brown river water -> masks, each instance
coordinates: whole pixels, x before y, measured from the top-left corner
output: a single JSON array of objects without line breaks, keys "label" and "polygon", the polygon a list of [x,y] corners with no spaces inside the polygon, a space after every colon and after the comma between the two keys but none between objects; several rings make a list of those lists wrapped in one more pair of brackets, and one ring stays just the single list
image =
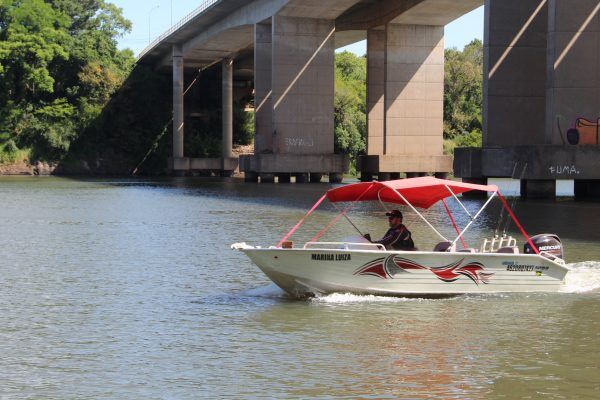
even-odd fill
[{"label": "brown river water", "polygon": [[[426,399],[599,399],[600,393],[600,202],[558,201],[519,201],[514,208],[531,234],[556,231],[564,241],[570,271],[562,294],[463,296],[445,300],[405,299],[339,294],[303,301],[289,299],[240,253],[230,250],[230,244],[243,241],[256,245],[273,245],[294,225],[329,185],[253,185],[231,180],[213,181],[198,179],[148,180],[77,180],[53,178],[0,178],[0,399],[192,399],[205,398],[344,399],[353,398]],[[385,232],[387,222],[378,206],[358,204],[349,212],[360,229],[377,237]],[[437,240],[408,209],[404,217],[420,249],[432,248]],[[496,204],[465,238],[476,245],[497,226],[499,208]],[[293,238],[297,244],[307,240],[335,215],[327,204]],[[442,208],[435,207],[425,213],[446,235],[453,233]],[[342,220],[323,240],[334,240],[354,234],[352,227]],[[483,200],[466,200],[467,209],[476,210]],[[456,214],[462,215],[458,206],[450,202]],[[462,216],[457,222],[463,227],[468,221]]]}]

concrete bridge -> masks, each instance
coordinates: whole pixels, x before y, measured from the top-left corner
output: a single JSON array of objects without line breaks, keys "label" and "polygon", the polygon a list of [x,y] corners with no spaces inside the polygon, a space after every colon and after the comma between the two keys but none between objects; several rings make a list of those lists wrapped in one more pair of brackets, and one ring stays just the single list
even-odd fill
[{"label": "concrete bridge", "polygon": [[[368,153],[359,161],[363,179],[392,179],[404,173],[411,177],[427,173],[445,174],[453,169],[452,158],[443,155],[444,25],[485,3],[484,92],[484,149],[458,149],[454,163],[455,175],[471,181],[522,179],[523,194],[552,195],[560,187],[572,192],[600,194],[599,129],[593,144],[590,139],[578,145],[567,144],[565,131],[579,115],[595,120],[600,112],[600,0],[209,0],[143,51],[138,61],[173,74],[174,123],[173,170],[218,169],[228,172],[239,164],[232,155],[232,101],[236,80],[252,79],[255,98],[255,155],[240,157],[239,165],[249,181],[289,181],[294,174],[297,181],[320,180],[325,173],[336,183],[348,166],[345,156],[334,154],[334,49],[367,38],[368,75],[367,80]],[[187,158],[183,147],[184,123],[183,85],[185,72],[220,63],[223,73],[223,158],[211,160]]]},{"label": "concrete bridge", "polygon": [[513,179],[521,181],[520,193],[527,196],[552,196],[558,192],[567,195],[600,196],[600,151],[598,129],[591,128],[591,135],[577,144],[570,144],[566,133],[579,117],[585,117],[595,123],[600,115],[600,0],[486,0],[484,66],[484,128],[483,149],[458,149],[455,155],[455,174],[466,180],[476,181]]},{"label": "concrete bridge", "polygon": [[[232,156],[232,105],[236,74],[249,70],[255,85],[255,155],[241,157],[239,163],[248,180],[287,181],[295,174],[297,181],[319,180],[326,173],[332,182],[338,182],[348,167],[346,156],[334,154],[334,49],[364,39],[368,39],[368,151],[361,163],[364,177],[386,179],[401,174],[448,173],[452,167],[452,160],[443,153],[444,25],[482,5],[483,0],[214,0],[204,2],[199,8],[158,39],[140,55],[139,62],[173,73],[174,132],[172,168],[176,171],[219,168],[227,173],[237,167],[238,160]],[[183,96],[185,74],[219,62],[222,68],[223,152],[221,160],[187,158],[184,147],[185,115]]]}]

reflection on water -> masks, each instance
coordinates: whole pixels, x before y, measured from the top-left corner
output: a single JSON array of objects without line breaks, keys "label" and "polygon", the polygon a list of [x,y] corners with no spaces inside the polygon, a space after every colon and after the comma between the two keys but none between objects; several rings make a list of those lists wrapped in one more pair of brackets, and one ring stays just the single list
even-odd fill
[{"label": "reflection on water", "polygon": [[[240,253],[228,250],[231,243],[243,241],[261,245],[274,244],[304,213],[328,186],[322,185],[257,185],[197,180],[123,181],[78,181],[62,179],[0,179],[0,322],[0,398],[213,398],[217,397],[326,398],[541,398],[595,398],[600,388],[598,374],[600,315],[600,261],[597,229],[600,204],[568,201],[552,202],[518,202],[516,209],[530,233],[556,232],[564,239],[571,271],[562,294],[466,296],[443,300],[403,299],[339,294],[298,302],[287,297]],[[350,211],[361,231],[377,236],[385,232],[386,222],[378,208],[358,204]],[[310,239],[335,213],[326,206],[293,238],[297,243]],[[405,218],[422,249],[433,247],[438,240],[408,211]],[[496,226],[499,216],[492,212],[466,237],[474,247]],[[447,236],[453,232],[442,209],[434,208],[426,214]],[[343,221],[322,240],[334,240],[355,232]],[[451,204],[462,227],[468,222],[456,204]],[[465,203],[471,212],[481,206],[481,200],[469,200]]]}]

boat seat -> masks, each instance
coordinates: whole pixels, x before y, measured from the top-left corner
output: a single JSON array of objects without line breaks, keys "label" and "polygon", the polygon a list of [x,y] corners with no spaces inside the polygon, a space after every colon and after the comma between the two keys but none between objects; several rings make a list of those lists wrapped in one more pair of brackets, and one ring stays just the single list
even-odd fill
[{"label": "boat seat", "polygon": [[517,247],[502,247],[496,251],[496,253],[503,254],[519,254],[519,248]]},{"label": "boat seat", "polygon": [[450,242],[440,242],[434,247],[433,252],[448,252],[452,245],[452,243]]}]

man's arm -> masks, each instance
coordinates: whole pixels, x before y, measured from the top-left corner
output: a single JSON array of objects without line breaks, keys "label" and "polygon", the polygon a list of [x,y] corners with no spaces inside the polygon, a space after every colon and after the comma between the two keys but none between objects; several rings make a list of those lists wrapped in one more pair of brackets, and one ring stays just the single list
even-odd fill
[{"label": "man's arm", "polygon": [[378,241],[372,242],[376,244],[381,244],[385,246],[386,248],[391,245],[395,243],[402,238],[402,236],[406,234],[406,230],[404,229],[390,229],[382,239]]}]

